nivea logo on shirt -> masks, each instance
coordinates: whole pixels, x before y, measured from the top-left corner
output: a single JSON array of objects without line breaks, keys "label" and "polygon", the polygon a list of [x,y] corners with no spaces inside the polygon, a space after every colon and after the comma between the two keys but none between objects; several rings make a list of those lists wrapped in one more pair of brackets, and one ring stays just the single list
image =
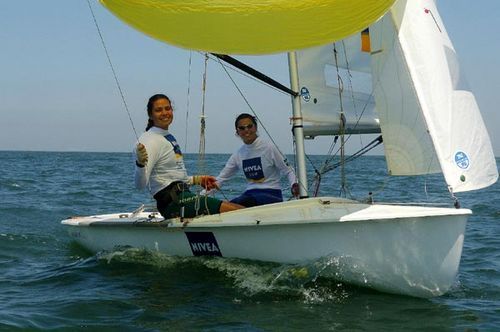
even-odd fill
[{"label": "nivea logo on shirt", "polygon": [[222,257],[221,251],[215,238],[212,232],[185,232],[191,248],[192,252],[194,256],[217,256]]},{"label": "nivea logo on shirt", "polygon": [[243,171],[246,177],[249,181],[256,182],[261,182],[265,179],[263,171],[262,162],[260,157],[255,157],[257,158],[246,159],[242,161]]},{"label": "nivea logo on shirt", "polygon": [[172,134],[169,134],[164,137],[172,144],[174,152],[177,158],[181,157],[182,155],[182,153],[180,147],[177,142],[175,138]]}]

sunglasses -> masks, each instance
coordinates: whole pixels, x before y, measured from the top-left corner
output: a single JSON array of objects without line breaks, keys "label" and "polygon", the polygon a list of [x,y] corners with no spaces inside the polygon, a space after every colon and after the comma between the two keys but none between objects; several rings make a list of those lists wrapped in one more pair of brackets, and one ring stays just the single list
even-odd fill
[{"label": "sunglasses", "polygon": [[254,126],[254,124],[249,124],[245,126],[240,126],[236,127],[238,128],[238,130],[242,131],[246,129],[252,129]]}]

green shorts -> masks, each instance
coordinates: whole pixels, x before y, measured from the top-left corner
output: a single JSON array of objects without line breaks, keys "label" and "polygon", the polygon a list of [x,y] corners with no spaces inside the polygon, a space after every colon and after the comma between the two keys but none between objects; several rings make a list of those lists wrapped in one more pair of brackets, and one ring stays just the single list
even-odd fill
[{"label": "green shorts", "polygon": [[181,216],[181,210],[184,206],[184,218],[192,218],[201,215],[219,214],[220,208],[222,201],[214,198],[202,195],[197,195],[188,190],[186,185],[177,185],[167,189],[165,195],[154,195],[157,202],[158,211],[162,214],[163,217],[167,219],[179,217]]}]

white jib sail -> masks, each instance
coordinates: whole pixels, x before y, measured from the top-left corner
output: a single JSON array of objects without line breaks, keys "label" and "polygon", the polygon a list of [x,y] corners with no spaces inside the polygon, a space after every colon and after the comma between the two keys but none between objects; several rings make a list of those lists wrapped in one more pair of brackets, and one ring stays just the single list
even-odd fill
[{"label": "white jib sail", "polygon": [[[444,27],[433,0],[398,0],[391,9],[380,20],[369,27],[370,53],[361,51],[361,35],[357,34],[336,43],[337,61],[334,56],[333,45],[313,48],[297,52],[305,136],[334,135],[339,133],[341,102],[346,118],[346,133],[375,133],[381,129],[389,173],[393,175],[417,175],[442,172],[450,189],[455,192],[479,189],[495,183],[499,177],[489,137],[473,94],[465,85],[454,49]],[[337,68],[343,87],[342,98],[339,97],[339,84],[337,80]]]},{"label": "white jib sail", "polygon": [[376,108],[379,114],[388,164],[391,174],[400,175],[424,174],[434,172],[440,168],[450,189],[455,192],[479,189],[495,183],[499,177],[489,137],[473,94],[464,84],[458,64],[456,54],[439,15],[433,0],[399,0],[384,17],[370,28],[370,35],[372,43],[372,59]]}]

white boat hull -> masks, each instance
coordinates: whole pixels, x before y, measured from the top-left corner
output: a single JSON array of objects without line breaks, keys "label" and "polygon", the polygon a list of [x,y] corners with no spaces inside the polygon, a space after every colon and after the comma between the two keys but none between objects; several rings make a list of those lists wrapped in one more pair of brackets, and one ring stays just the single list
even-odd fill
[{"label": "white boat hull", "polygon": [[335,268],[329,272],[338,280],[387,292],[423,297],[443,295],[453,284],[458,270],[462,249],[467,218],[472,212],[466,209],[437,208],[431,207],[366,204],[330,197],[322,197],[281,203],[235,211],[218,215],[200,217],[183,224],[179,219],[164,221],[157,215],[146,212],[135,214],[114,214],[73,218],[61,221],[69,227],[69,234],[83,246],[93,251],[112,250],[118,246],[128,246],[156,251],[170,255],[183,256],[211,255],[292,264],[305,264],[319,260],[330,260]]}]

